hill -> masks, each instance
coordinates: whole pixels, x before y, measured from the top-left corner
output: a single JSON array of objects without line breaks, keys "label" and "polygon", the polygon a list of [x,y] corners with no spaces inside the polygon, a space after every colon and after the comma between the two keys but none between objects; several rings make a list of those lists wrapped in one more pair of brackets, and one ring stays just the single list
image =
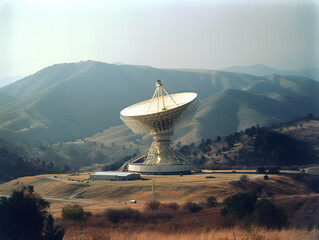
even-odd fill
[{"label": "hill", "polygon": [[181,147],[180,151],[194,160],[200,166],[206,168],[244,167],[263,166],[306,166],[310,164],[319,164],[319,154],[318,147],[319,141],[318,137],[319,131],[319,121],[313,120],[300,120],[297,121],[279,124],[277,128],[253,127],[245,129],[244,131],[234,133],[224,137],[218,137],[213,141],[210,139],[204,140],[203,138],[199,145],[192,144]]},{"label": "hill", "polygon": [[220,68],[221,71],[232,72],[243,73],[258,76],[263,76],[276,74],[279,75],[286,75],[301,76],[313,79],[319,81],[319,69],[318,67],[302,69],[302,70],[294,70],[289,71],[281,70],[274,68],[261,64],[255,64],[257,65],[241,66],[232,66],[227,68],[221,69]]},{"label": "hill", "polygon": [[[154,90],[154,80],[159,78],[163,80],[169,92],[193,91],[198,93],[200,98],[204,100],[201,109],[201,119],[205,111],[213,114],[205,118],[214,121],[211,117],[220,113],[213,113],[213,109],[223,110],[228,115],[247,115],[247,108],[239,106],[228,109],[230,102],[233,98],[238,99],[238,92],[222,92],[231,89],[249,93],[244,102],[257,100],[262,102],[276,100],[282,107],[295,108],[295,111],[285,111],[280,117],[276,117],[279,121],[288,119],[292,117],[298,117],[310,112],[314,114],[319,114],[318,100],[319,84],[313,80],[302,78],[277,76],[257,77],[244,74],[222,72],[216,71],[202,72],[179,70],[156,69],[151,67],[107,64],[99,62],[88,61],[84,62],[53,65],[10,85],[0,89],[0,94],[5,97],[0,100],[0,132],[3,137],[15,141],[23,139],[32,142],[39,141],[47,143],[55,143],[65,141],[71,141],[85,137],[91,136],[108,128],[122,124],[119,118],[119,113],[121,109],[131,104],[151,97]],[[270,113],[263,115],[264,109],[256,109],[251,110],[261,112],[259,119],[249,120],[253,124],[261,124],[268,121]],[[222,133],[225,135],[238,128],[235,121],[230,131]],[[230,99],[224,102],[220,100],[225,97],[220,95],[213,97],[217,93],[223,94]],[[216,107],[213,102],[227,104]],[[259,98],[253,95],[261,95],[271,99]],[[198,128],[214,129],[214,127],[203,126]],[[207,133],[213,137],[215,133]],[[213,104],[207,109],[208,103]],[[268,89],[263,89],[266,84]],[[233,108],[238,112],[232,112]],[[215,100],[205,98],[219,99]],[[262,103],[259,107],[263,107]]]},{"label": "hill", "polygon": [[1,146],[0,151],[1,168],[0,171],[0,183],[12,180],[20,177],[37,175],[47,173],[60,173],[69,169],[66,165],[63,171],[61,167],[56,166],[51,162],[47,164],[45,161],[37,159],[36,161],[29,160],[21,157],[14,153],[9,151]]}]

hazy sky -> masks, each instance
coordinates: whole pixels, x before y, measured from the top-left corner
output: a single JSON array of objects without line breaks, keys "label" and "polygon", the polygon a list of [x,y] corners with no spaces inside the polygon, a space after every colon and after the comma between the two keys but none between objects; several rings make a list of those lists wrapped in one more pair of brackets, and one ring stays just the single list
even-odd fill
[{"label": "hazy sky", "polygon": [[128,0],[0,0],[0,77],[19,75],[26,76],[55,63],[74,62],[85,60],[94,60],[112,63],[118,61],[129,64],[146,65],[162,68],[195,68],[218,69],[234,65],[264,64],[281,69],[298,69],[319,66],[319,0],[313,0],[257,0],[253,1],[227,0],[214,1],[194,0],[146,0],[142,1]]}]

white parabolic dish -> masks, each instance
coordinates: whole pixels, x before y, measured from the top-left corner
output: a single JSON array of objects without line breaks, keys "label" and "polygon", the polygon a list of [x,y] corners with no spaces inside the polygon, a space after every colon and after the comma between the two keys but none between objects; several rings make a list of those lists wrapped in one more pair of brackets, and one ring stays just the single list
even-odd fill
[{"label": "white parabolic dish", "polygon": [[168,95],[164,96],[160,98],[154,98],[143,101],[130,106],[124,109],[120,112],[121,118],[127,126],[128,126],[136,133],[151,133],[169,131],[174,129],[178,125],[183,122],[188,122],[188,118],[192,118],[193,111],[191,106],[196,104],[197,94],[192,92],[186,92],[184,93],[180,93]]},{"label": "white parabolic dish", "polygon": [[[172,110],[187,104],[193,101],[197,96],[197,94],[192,92],[184,92],[186,93],[182,93],[172,94],[170,95],[174,100],[177,103],[175,104],[169,96],[163,96],[164,101],[165,105],[165,110],[162,109],[157,107],[158,105],[158,99],[154,99],[153,103],[151,105],[152,99],[149,99],[135,104],[128,107],[124,109],[120,112],[120,115],[128,117],[131,116],[140,116],[153,114],[167,111]],[[162,102],[159,102],[160,106],[162,106]]]}]

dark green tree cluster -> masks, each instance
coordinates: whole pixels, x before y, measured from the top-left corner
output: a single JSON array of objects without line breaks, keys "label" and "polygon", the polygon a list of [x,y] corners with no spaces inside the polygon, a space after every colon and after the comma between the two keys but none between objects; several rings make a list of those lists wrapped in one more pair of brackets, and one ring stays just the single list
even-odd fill
[{"label": "dark green tree cluster", "polygon": [[210,139],[205,139],[207,140],[202,139],[200,144],[198,145],[198,149],[205,154],[209,151],[211,150],[212,140]]},{"label": "dark green tree cluster", "polygon": [[34,161],[28,160],[21,157],[3,148],[0,148],[0,158],[1,162],[0,175],[0,181],[8,181],[17,178],[25,176],[31,176],[40,174],[51,173],[62,173],[67,166],[64,166],[64,169],[60,168],[61,167],[56,166],[51,162],[47,163],[38,159]]},{"label": "dark green tree cluster", "polygon": [[0,239],[13,240],[62,240],[64,235],[64,230],[58,226],[54,226],[54,220],[51,214],[48,213],[49,203],[40,197],[38,194],[34,193],[33,186],[24,187],[24,186],[19,190],[14,190],[10,198],[2,197],[0,201]]},{"label": "dark green tree cluster", "polygon": [[276,207],[273,203],[268,200],[264,199],[257,201],[257,196],[253,193],[238,193],[229,197],[224,200],[224,207],[221,211],[221,214],[225,216],[225,215],[230,214],[236,218],[242,220],[246,223],[250,225],[254,225],[261,226],[269,228],[281,228],[285,226],[287,222],[287,217],[283,209]]},{"label": "dark green tree cluster", "polygon": [[127,161],[133,158],[138,155],[135,153],[132,155],[127,156],[122,159],[118,161],[113,162],[104,166],[103,166],[102,170],[105,171],[110,171],[117,170]]},{"label": "dark green tree cluster", "polygon": [[188,202],[184,204],[183,207],[186,211],[187,210],[192,213],[196,213],[202,210],[203,208],[200,204],[193,202]]},{"label": "dark green tree cluster", "polygon": [[[290,136],[265,127],[260,127],[257,125],[240,132],[238,132],[222,138],[218,137],[214,142],[210,139],[206,140],[202,139],[200,144],[196,145],[193,143],[189,145],[185,145],[180,148],[180,152],[192,159],[193,159],[198,167],[207,167],[207,153],[208,152],[217,147],[216,156],[223,156],[227,165],[232,166],[236,165],[241,166],[281,166],[304,165],[313,163],[319,160],[315,152],[308,143],[297,139]],[[227,152],[228,151],[233,152],[233,148],[236,143],[241,143],[244,147],[235,152],[231,157]]]},{"label": "dark green tree cluster", "polygon": [[256,194],[252,193],[238,193],[234,195],[225,199],[224,202],[224,207],[222,210],[222,215],[225,215],[229,213],[233,215],[235,218],[242,219],[246,216],[252,214],[253,210],[254,211],[257,200],[257,198]]},{"label": "dark green tree cluster", "polygon": [[301,158],[303,160],[303,164],[311,163],[314,157],[308,149],[307,145],[303,142],[293,138],[287,135],[272,131],[268,131],[264,128],[263,131],[259,131],[258,136],[257,134],[252,143],[252,144],[256,153],[266,154],[266,159],[271,159],[275,165],[291,165],[298,164]]}]

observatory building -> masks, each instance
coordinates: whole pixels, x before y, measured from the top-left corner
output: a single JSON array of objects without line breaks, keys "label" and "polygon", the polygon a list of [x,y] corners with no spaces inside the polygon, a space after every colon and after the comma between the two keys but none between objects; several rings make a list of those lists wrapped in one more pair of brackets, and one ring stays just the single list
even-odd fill
[{"label": "observatory building", "polygon": [[156,89],[151,99],[137,103],[126,108],[120,112],[120,117],[124,123],[136,133],[150,133],[153,137],[153,142],[148,152],[143,153],[125,163],[119,170],[137,172],[144,174],[186,174],[191,172],[195,166],[186,157],[176,150],[171,147],[171,140],[175,127],[177,127],[191,121],[194,114],[197,108],[198,103],[197,94],[192,92],[179,93],[170,95],[164,88],[161,80],[156,80]]}]

